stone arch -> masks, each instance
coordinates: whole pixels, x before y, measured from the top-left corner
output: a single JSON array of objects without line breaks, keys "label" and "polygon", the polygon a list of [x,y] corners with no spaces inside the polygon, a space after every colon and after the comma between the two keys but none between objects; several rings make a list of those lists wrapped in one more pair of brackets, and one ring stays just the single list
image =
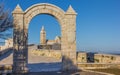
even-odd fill
[{"label": "stone arch", "polygon": [[65,12],[60,8],[54,5],[50,4],[43,3],[41,4],[36,4],[28,8],[25,12],[24,19],[26,20],[23,20],[27,22],[25,22],[25,26],[27,26],[28,29],[28,26],[27,25],[29,25],[30,20],[35,16],[39,14],[48,14],[56,18],[60,24],[62,26],[64,22],[64,20],[63,22]]},{"label": "stone arch", "polygon": [[[13,57],[14,55],[13,60],[13,72],[16,73],[23,73],[27,70],[27,66],[28,60],[27,62],[28,56],[28,51],[27,53],[28,48],[27,44],[28,38],[28,26],[32,18],[37,15],[42,14],[48,14],[56,18],[58,21],[60,25],[61,29],[61,35],[62,39],[61,37],[62,44],[61,42],[62,58],[62,70],[75,70],[77,68],[76,65],[76,13],[70,5],[68,9],[65,13],[61,8],[60,8],[54,5],[46,3],[41,3],[43,4],[36,4],[30,7],[25,11],[24,12],[18,4],[13,12],[14,22],[18,22],[14,24],[14,52]],[[18,59],[21,58],[22,60]]]}]

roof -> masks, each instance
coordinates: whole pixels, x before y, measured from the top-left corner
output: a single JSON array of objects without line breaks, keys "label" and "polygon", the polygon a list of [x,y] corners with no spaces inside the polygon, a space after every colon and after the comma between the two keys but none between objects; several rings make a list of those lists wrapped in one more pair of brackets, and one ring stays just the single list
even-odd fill
[{"label": "roof", "polygon": [[47,44],[51,44],[50,45],[55,43],[55,40],[49,40],[48,39]]}]

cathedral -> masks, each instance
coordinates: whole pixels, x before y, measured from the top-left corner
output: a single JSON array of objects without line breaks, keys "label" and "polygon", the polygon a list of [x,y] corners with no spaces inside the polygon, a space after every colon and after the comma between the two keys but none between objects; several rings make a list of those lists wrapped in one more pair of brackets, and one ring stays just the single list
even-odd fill
[{"label": "cathedral", "polygon": [[60,36],[56,36],[54,40],[47,40],[46,37],[46,32],[44,28],[44,26],[42,26],[42,28],[40,32],[40,45],[38,45],[38,49],[47,49],[60,50],[61,48],[61,37]]}]

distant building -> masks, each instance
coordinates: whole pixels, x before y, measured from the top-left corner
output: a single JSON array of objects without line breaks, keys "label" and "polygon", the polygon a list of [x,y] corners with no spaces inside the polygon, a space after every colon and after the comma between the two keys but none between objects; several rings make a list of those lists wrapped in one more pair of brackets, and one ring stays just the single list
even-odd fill
[{"label": "distant building", "polygon": [[40,45],[46,45],[46,32],[43,26],[40,32]]},{"label": "distant building", "polygon": [[12,48],[13,46],[13,40],[14,39],[10,38],[6,40],[5,39],[5,44],[6,45],[0,46],[0,51],[4,50],[8,48]]},{"label": "distant building", "polygon": [[41,49],[49,49],[60,50],[61,48],[61,37],[60,36],[56,36],[55,39],[56,40],[47,40],[46,37],[46,32],[43,26],[40,32],[40,45],[38,45],[38,48]]}]

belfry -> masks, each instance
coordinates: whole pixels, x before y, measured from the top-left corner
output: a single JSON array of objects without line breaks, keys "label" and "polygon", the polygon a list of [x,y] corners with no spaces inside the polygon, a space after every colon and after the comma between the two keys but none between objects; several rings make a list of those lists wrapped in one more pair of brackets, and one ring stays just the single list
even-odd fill
[{"label": "belfry", "polygon": [[42,26],[42,28],[40,32],[40,43],[41,45],[45,45],[46,43],[46,32],[44,28],[44,26]]}]

